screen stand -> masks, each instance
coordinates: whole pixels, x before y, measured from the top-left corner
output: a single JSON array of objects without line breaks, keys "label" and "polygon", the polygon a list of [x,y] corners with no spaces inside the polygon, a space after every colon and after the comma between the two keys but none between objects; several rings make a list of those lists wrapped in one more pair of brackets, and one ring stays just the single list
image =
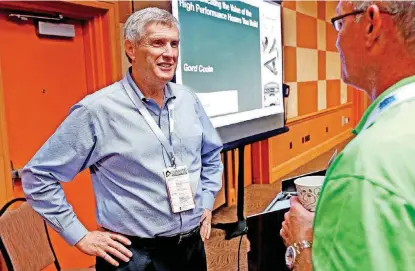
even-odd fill
[{"label": "screen stand", "polygon": [[277,135],[285,133],[289,131],[288,127],[285,127],[278,129],[244,138],[239,140],[224,144],[223,153],[234,149],[238,149],[238,156],[239,160],[238,167],[238,181],[237,204],[237,221],[230,223],[222,223],[212,224],[212,228],[220,229],[225,231],[225,240],[230,240],[236,237],[241,236],[247,233],[248,229],[245,217],[244,216],[244,154],[245,146],[257,142],[264,140]]}]

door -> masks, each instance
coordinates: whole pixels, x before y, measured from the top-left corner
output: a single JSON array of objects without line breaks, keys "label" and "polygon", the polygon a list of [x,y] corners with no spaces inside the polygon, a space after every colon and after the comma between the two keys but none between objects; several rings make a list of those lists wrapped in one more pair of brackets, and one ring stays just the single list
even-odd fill
[{"label": "door", "polygon": [[[82,21],[71,21],[67,22],[75,25],[76,34],[74,38],[40,37],[36,32],[35,22],[31,20],[23,21],[9,17],[9,13],[19,13],[15,11],[0,11],[0,54],[4,92],[6,118],[10,157],[14,168],[22,168],[51,135],[68,114],[71,106],[83,98],[87,93],[87,82]],[[88,172],[82,172],[73,182],[63,185],[68,200],[72,205],[79,218],[88,229],[95,229],[96,225],[94,212],[95,204],[90,178]],[[94,258],[81,254],[77,249],[66,244],[54,231],[50,229],[52,242],[62,267],[68,268],[94,265]],[[14,188],[15,197],[23,195],[21,186],[17,183]]]}]

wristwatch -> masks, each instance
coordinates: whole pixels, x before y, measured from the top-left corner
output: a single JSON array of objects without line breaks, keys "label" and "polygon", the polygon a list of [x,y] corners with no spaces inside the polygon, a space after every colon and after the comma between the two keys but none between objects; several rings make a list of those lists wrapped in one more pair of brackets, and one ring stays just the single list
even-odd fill
[{"label": "wristwatch", "polygon": [[303,240],[293,244],[287,248],[285,255],[285,259],[287,267],[291,270],[294,266],[297,255],[299,255],[304,249],[311,248],[312,244],[313,243],[305,240]]}]

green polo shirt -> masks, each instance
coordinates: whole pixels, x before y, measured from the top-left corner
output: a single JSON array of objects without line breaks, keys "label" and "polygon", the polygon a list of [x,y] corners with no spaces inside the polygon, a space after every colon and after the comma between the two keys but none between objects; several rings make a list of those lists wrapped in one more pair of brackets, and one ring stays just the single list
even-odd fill
[{"label": "green polo shirt", "polygon": [[415,82],[415,75],[397,83],[386,91],[368,108],[359,124],[353,132],[357,135],[338,156],[327,172],[327,176],[318,202],[314,224],[314,239],[312,253],[314,271],[356,270],[397,271],[415,270],[415,99],[410,99],[392,104],[381,113],[373,124],[367,130],[363,128],[370,114],[385,97],[403,86]]}]

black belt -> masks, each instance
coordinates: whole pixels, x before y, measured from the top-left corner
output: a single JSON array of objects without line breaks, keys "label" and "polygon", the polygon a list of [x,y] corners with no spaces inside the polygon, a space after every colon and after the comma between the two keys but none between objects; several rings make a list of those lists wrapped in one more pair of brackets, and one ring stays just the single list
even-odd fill
[{"label": "black belt", "polygon": [[200,226],[199,226],[189,231],[171,236],[157,236],[153,238],[144,238],[133,236],[126,236],[132,243],[131,245],[134,247],[158,246],[163,245],[175,245],[184,243],[190,239],[192,237],[200,233]]}]

